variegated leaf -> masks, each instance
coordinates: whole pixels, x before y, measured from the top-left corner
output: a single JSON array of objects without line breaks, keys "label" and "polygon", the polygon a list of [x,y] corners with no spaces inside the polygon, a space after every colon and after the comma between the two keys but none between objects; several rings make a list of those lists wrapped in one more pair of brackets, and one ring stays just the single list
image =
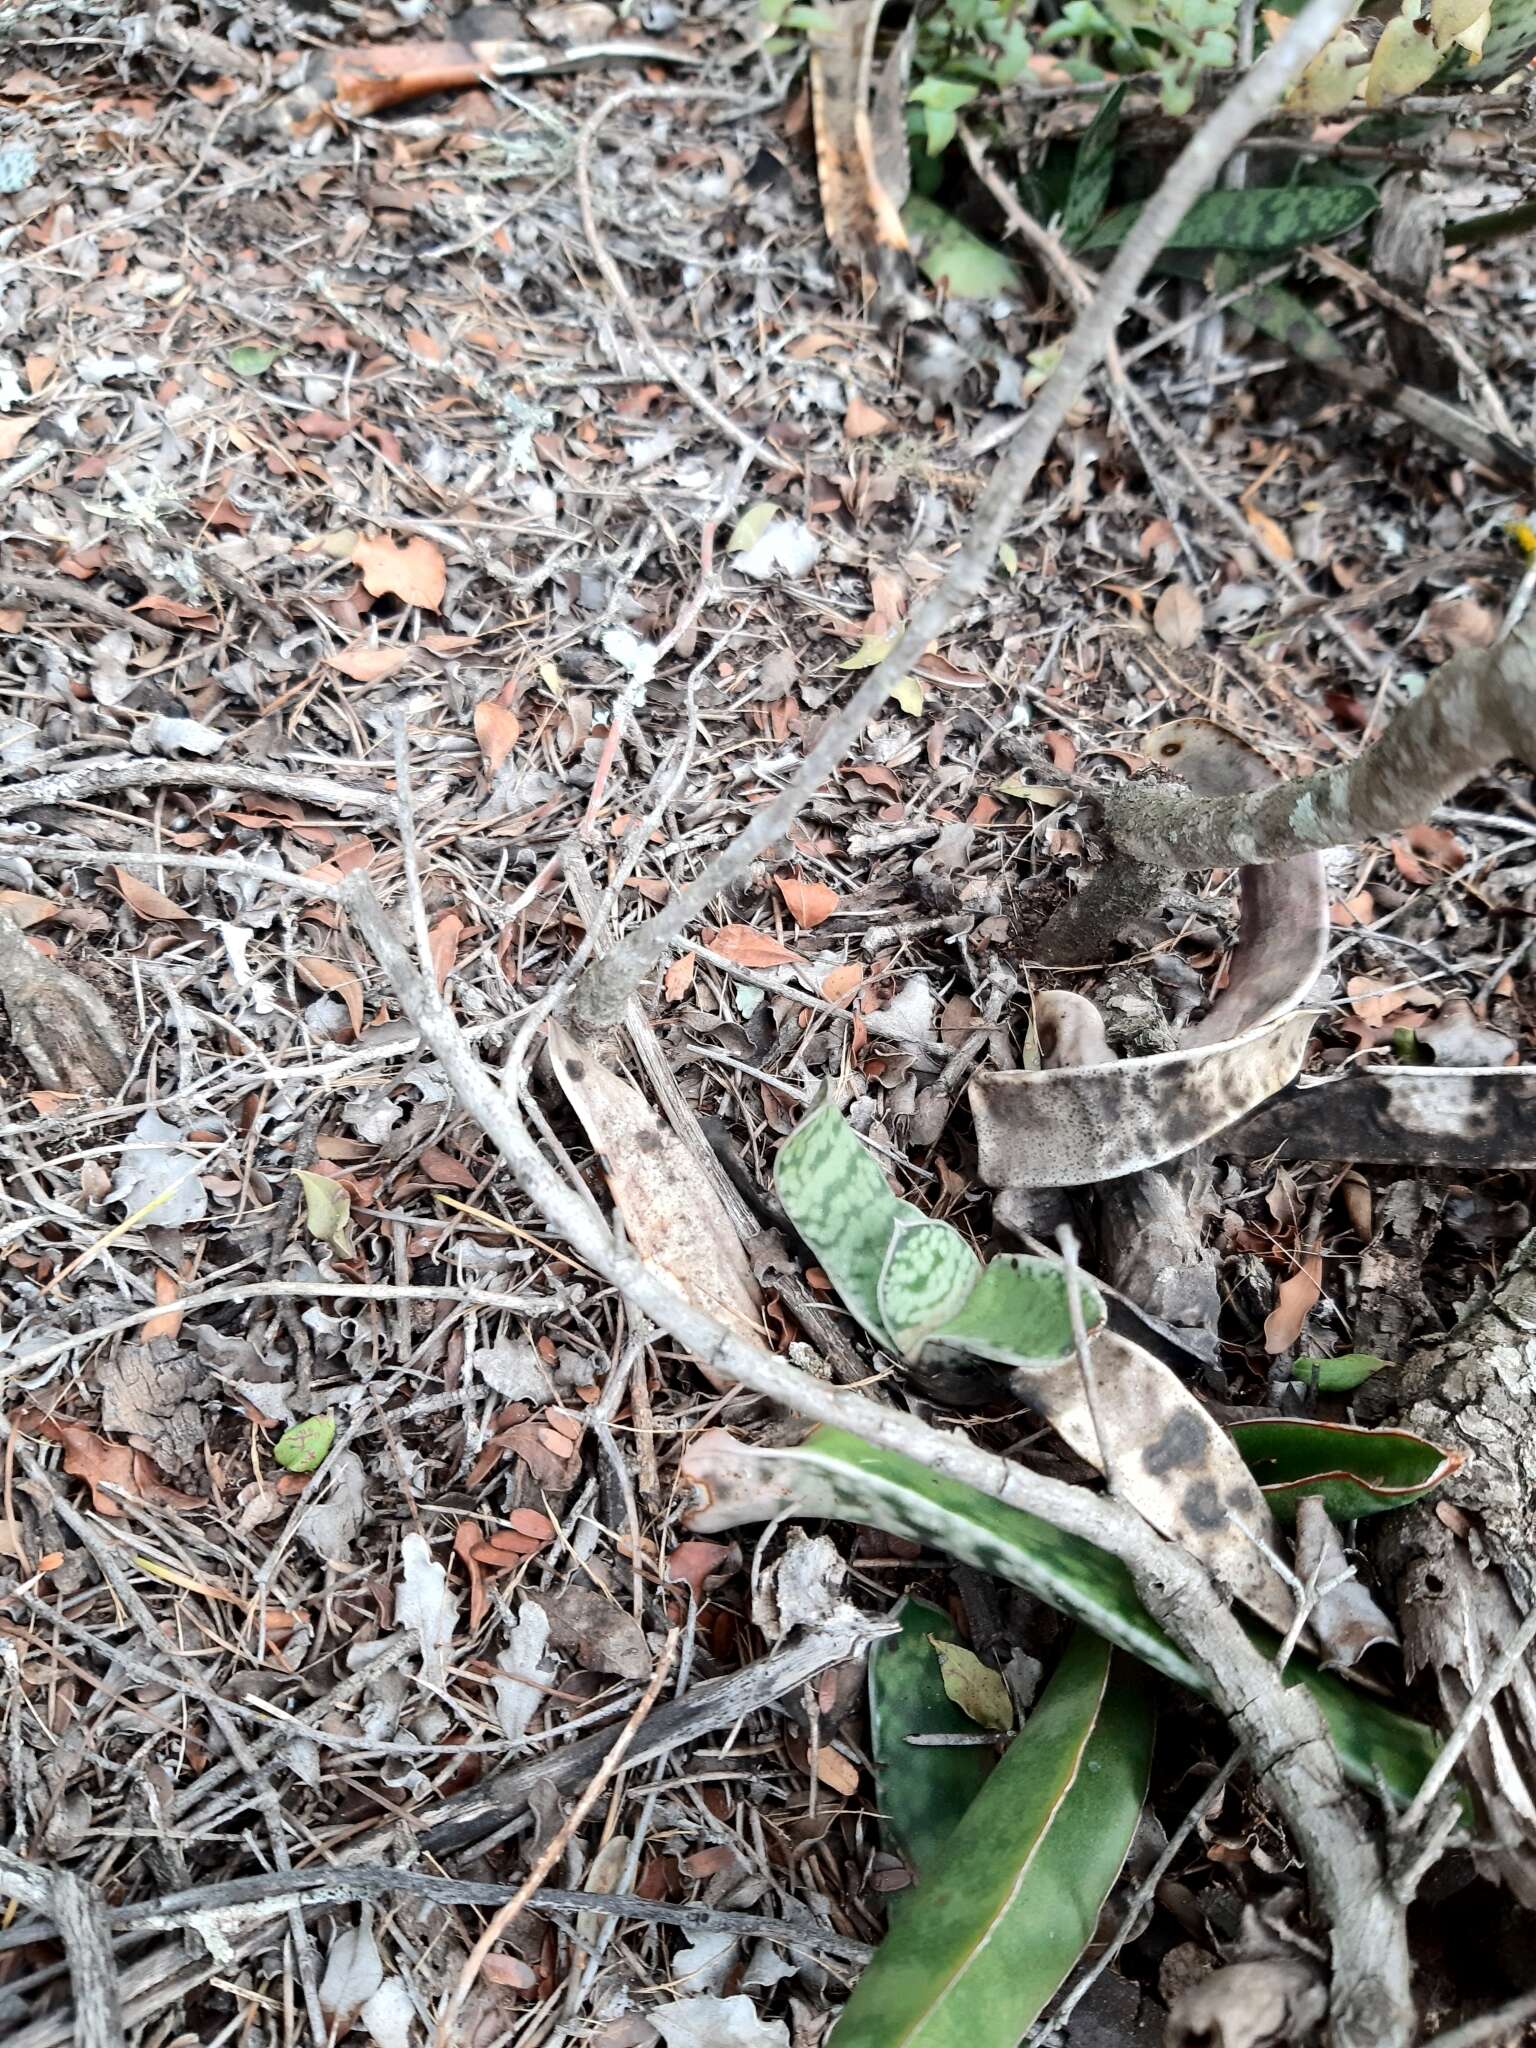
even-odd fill
[{"label": "variegated leaf", "polygon": [[896,1348],[909,1360],[919,1356],[927,1340],[962,1310],[982,1275],[981,1263],[959,1232],[941,1221],[902,1218],[892,1231],[877,1288],[878,1313]]}]

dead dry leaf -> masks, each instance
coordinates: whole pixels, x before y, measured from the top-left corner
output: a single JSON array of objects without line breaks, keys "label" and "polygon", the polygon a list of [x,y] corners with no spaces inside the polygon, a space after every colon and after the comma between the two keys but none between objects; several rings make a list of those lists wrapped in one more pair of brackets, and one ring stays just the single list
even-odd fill
[{"label": "dead dry leaf", "polygon": [[794,922],[802,929],[811,930],[824,923],[837,910],[840,900],[837,892],[826,885],[791,876],[775,876],[775,883]]},{"label": "dead dry leaf", "polygon": [[441,551],[429,540],[417,534],[402,542],[389,535],[358,539],[349,559],[361,572],[364,588],[373,596],[393,595],[407,604],[434,611],[440,610],[446,590],[446,565]]},{"label": "dead dry leaf", "polygon": [[475,705],[473,720],[475,736],[490,776],[495,777],[521,734],[521,722],[514,713],[493,699],[484,699]]},{"label": "dead dry leaf", "polygon": [[890,416],[873,407],[856,393],[851,400],[844,415],[843,428],[846,438],[853,439],[871,437],[887,431],[893,423]]},{"label": "dead dry leaf", "polygon": [[1288,562],[1294,558],[1294,548],[1284,529],[1269,515],[1252,504],[1244,504],[1244,517],[1272,559],[1277,561]]},{"label": "dead dry leaf", "polygon": [[[633,1086],[600,1065],[553,1018],[547,1026],[551,1066],[598,1154],[631,1247],[639,1257],[665,1274],[685,1295],[753,1344],[762,1343],[759,1294],[744,1250],[708,1171]],[[730,1385],[723,1376],[709,1372],[713,1385]]]},{"label": "dead dry leaf", "polygon": [[1322,1291],[1323,1261],[1320,1254],[1310,1253],[1303,1258],[1300,1268],[1281,1281],[1276,1290],[1275,1305],[1264,1323],[1264,1343],[1267,1354],[1276,1355],[1292,1347],[1299,1338],[1307,1317],[1320,1299]]},{"label": "dead dry leaf", "polygon": [[705,929],[704,940],[710,950],[738,965],[759,970],[787,964],[798,964],[796,956],[772,935],[742,923]]},{"label": "dead dry leaf", "polygon": [[673,960],[667,969],[663,979],[663,992],[667,1002],[680,1002],[691,988],[695,978],[697,962],[695,953],[689,952]]},{"label": "dead dry leaf", "polygon": [[353,680],[362,683],[373,683],[384,679],[402,669],[410,660],[414,651],[410,646],[392,646],[358,642],[326,658],[327,665]]},{"label": "dead dry leaf", "polygon": [[354,1034],[359,1033],[363,1025],[363,1003],[361,982],[354,971],[322,955],[311,954],[295,956],[293,965],[300,979],[315,991],[336,994],[344,1005]]},{"label": "dead dry leaf", "polygon": [[1165,645],[1175,650],[1186,650],[1196,643],[1203,628],[1203,612],[1198,596],[1185,584],[1181,582],[1168,586],[1159,597],[1153,611],[1153,628]]},{"label": "dead dry leaf", "polygon": [[9,889],[0,889],[0,911],[7,915],[19,929],[25,930],[60,915],[60,906],[49,900]]},{"label": "dead dry leaf", "polygon": [[194,921],[191,913],[124,868],[115,866],[113,872],[124,899],[136,915],[150,921]]}]

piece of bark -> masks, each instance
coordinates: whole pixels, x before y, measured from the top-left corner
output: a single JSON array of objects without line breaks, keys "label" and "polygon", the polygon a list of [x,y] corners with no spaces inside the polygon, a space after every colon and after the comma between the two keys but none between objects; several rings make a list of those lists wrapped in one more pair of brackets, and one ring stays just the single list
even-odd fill
[{"label": "piece of bark", "polygon": [[1445,1198],[1445,1188],[1417,1179],[1403,1179],[1388,1185],[1375,1205],[1373,1238],[1361,1255],[1358,1274],[1360,1297],[1354,1332],[1355,1348],[1392,1361],[1405,1357],[1414,1334],[1430,1321],[1431,1310],[1423,1279],[1423,1269],[1439,1225]]},{"label": "piece of bark", "polygon": [[[1536,1232],[1514,1250],[1490,1296],[1471,1309],[1450,1333],[1392,1372],[1375,1375],[1356,1395],[1357,1411],[1368,1421],[1394,1422],[1464,1454],[1465,1463],[1431,1504],[1381,1518],[1374,1551],[1383,1584],[1394,1589],[1409,1674],[1430,1673],[1449,1728],[1536,1600],[1536,1463],[1530,1443],[1536,1424]],[[1478,1855],[1485,1872],[1503,1879],[1526,1906],[1536,1907],[1536,1658],[1528,1657],[1467,1746],[1465,1773],[1478,1792],[1486,1833],[1502,1846]]]},{"label": "piece of bark", "polygon": [[1200,1211],[1209,1187],[1209,1173],[1202,1147],[1170,1167],[1146,1170],[1106,1182],[1098,1191],[1098,1227],[1099,1271],[1103,1278],[1159,1322],[1189,1334],[1192,1347],[1213,1362],[1216,1357],[1220,1295],[1215,1266],[1202,1241]]},{"label": "piece of bark", "polygon": [[129,1055],[127,1045],[110,1005],[89,983],[36,950],[13,920],[0,911],[0,1000],[8,1019],[11,1044],[32,1069],[44,1089],[65,1093],[116,1092],[126,1077]]},{"label": "piece of bark", "polygon": [[1220,1150],[1242,1157],[1302,1160],[1348,1160],[1363,1164],[1428,1165],[1514,1170],[1536,1168],[1536,1066],[1495,1069],[1410,1068],[1361,1072],[1319,1083],[1297,1082],[1280,1091],[1222,1134]]}]

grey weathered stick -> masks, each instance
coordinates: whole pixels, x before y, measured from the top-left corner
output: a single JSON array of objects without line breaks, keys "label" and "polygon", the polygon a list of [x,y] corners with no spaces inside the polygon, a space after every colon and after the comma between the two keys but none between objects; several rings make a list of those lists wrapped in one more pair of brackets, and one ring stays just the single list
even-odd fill
[{"label": "grey weathered stick", "polygon": [[1137,219],[1062,349],[1057,368],[1036,398],[1027,419],[978,501],[972,526],[940,586],[918,604],[898,642],[822,730],[797,773],[774,801],[756,810],[741,833],[686,887],[586,971],[575,992],[569,1023],[580,1033],[595,1035],[615,1028],[629,998],[665,956],[673,941],[786,832],[806,802],[831,774],[888,693],[980,590],[1038,470],[1153,264],[1193,201],[1212,184],[1224,163],[1352,11],[1350,0],[1310,0],[1301,13],[1188,142]]},{"label": "grey weathered stick", "polygon": [[1127,1564],[1148,1607],[1208,1675],[1211,1691],[1255,1767],[1266,1779],[1305,1857],[1321,1908],[1334,1927],[1332,2003],[1336,2048],[1405,2048],[1413,2020],[1403,1911],[1385,1887],[1381,1852],[1346,1792],[1339,1764],[1317,1710],[1301,1688],[1285,1689],[1195,1560],[1158,1536],[1124,1504],[1039,1475],[849,1389],[831,1387],[722,1327],[616,1242],[535,1145],[513,1099],[480,1063],[438,988],[420,975],[366,879],[354,875],[343,887],[348,911],[394,986],[402,1009],[438,1058],[460,1105],[481,1125],[545,1220],[640,1313],[676,1337],[697,1359],[810,1420],[835,1424],[1087,1539]]},{"label": "grey weathered stick", "polygon": [[68,1869],[45,1870],[0,1847],[0,1891],[51,1917],[65,1950],[74,2002],[76,2048],[124,2048],[123,2020],[104,1903],[93,1887]]},{"label": "grey weathered stick", "polygon": [[55,774],[29,778],[0,788],[0,818],[6,818],[43,806],[75,803],[117,791],[166,785],[176,788],[219,788],[275,794],[328,809],[334,807],[382,811],[388,799],[375,790],[355,788],[323,776],[280,771],[237,762],[221,763],[164,758],[114,758],[77,764]]}]

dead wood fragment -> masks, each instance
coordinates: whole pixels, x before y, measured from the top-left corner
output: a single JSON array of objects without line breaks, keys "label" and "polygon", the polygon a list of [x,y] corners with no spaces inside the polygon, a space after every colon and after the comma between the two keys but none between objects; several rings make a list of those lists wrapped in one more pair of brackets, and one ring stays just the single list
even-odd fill
[{"label": "dead wood fragment", "polygon": [[1356,1071],[1334,1080],[1297,1082],[1270,1098],[1222,1135],[1221,1148],[1242,1157],[1305,1160],[1348,1160],[1365,1164],[1525,1170],[1536,1168],[1536,1066],[1501,1069],[1408,1068]]},{"label": "dead wood fragment", "polygon": [[11,1043],[32,1069],[44,1089],[66,1093],[115,1093],[126,1077],[130,1052],[110,1004],[87,982],[34,948],[12,919],[0,911],[0,1000],[8,1017]]},{"label": "dead wood fragment", "polygon": [[[1530,1451],[1531,1416],[1536,1415],[1536,1236],[1533,1232],[1511,1254],[1489,1299],[1475,1305],[1445,1338],[1426,1347],[1395,1371],[1378,1374],[1356,1396],[1358,1410],[1367,1421],[1394,1422],[1462,1452],[1465,1461],[1434,1506],[1420,1505],[1383,1519],[1374,1550],[1384,1583],[1394,1588],[1409,1672],[1430,1674],[1448,1724],[1454,1726],[1482,1678],[1536,1604],[1536,1463]],[[1499,1849],[1478,1852],[1486,1868],[1507,1883],[1526,1906],[1536,1906],[1536,1659],[1529,1656],[1468,1745],[1465,1764]]]}]

